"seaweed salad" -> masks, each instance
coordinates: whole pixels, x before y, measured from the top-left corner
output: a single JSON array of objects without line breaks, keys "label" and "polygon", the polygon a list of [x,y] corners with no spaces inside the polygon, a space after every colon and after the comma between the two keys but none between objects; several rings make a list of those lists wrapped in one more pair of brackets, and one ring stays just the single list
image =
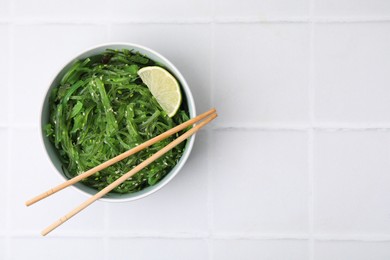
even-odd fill
[{"label": "seaweed salad", "polygon": [[[188,108],[184,99],[178,111],[173,117],[169,117],[156,100],[137,74],[138,70],[147,66],[162,66],[140,53],[128,50],[114,50],[108,49],[101,54],[77,61],[69,68],[60,81],[57,87],[53,88],[50,97],[50,113],[49,122],[45,126],[45,132],[49,139],[54,145],[63,164],[63,169],[66,176],[71,178],[100,164],[142,143],[189,119]],[[118,193],[132,193],[154,185],[164,178],[177,163],[182,156],[186,142],[183,142],[154,162],[127,180],[112,191]],[[182,133],[178,133],[149,147],[81,181],[87,186],[100,190],[111,183],[159,150]]]}]

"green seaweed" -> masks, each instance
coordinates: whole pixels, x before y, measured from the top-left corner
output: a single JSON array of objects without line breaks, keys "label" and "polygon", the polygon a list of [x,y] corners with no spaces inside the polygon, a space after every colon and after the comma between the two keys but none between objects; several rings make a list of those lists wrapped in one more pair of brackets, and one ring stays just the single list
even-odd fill
[{"label": "green seaweed", "polygon": [[[50,119],[44,130],[49,139],[53,143],[68,174],[73,177],[122,153],[144,142],[189,119],[188,110],[184,101],[176,116],[170,118],[164,111],[138,76],[137,72],[141,67],[159,65],[147,57],[136,52],[128,50],[114,50],[108,49],[102,54],[75,62],[63,76],[58,86],[54,88],[50,96]],[[117,187],[112,191],[118,193],[132,193],[154,185],[164,178],[177,163],[183,154],[185,141]],[[178,133],[87,178],[82,181],[85,185],[100,190],[111,183],[159,150],[182,133]]]}]

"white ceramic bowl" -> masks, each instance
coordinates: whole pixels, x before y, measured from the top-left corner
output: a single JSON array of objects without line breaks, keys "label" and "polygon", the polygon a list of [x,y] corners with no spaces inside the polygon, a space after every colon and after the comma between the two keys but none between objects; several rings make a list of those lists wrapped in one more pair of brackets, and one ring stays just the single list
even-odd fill
[{"label": "white ceramic bowl", "polygon": [[[62,164],[57,154],[56,149],[46,136],[43,129],[44,125],[48,123],[49,119],[49,98],[52,88],[57,86],[64,74],[76,60],[83,59],[101,53],[108,48],[113,49],[127,49],[137,51],[147,56],[153,60],[166,66],[179,82],[182,89],[182,94],[186,97],[182,100],[188,103],[189,112],[192,119],[196,114],[194,100],[187,82],[177,68],[166,58],[157,52],[146,47],[136,44],[120,42],[115,42],[98,45],[90,48],[78,54],[63,66],[50,84],[43,102],[41,114],[41,135],[44,146],[50,161],[54,167],[56,173],[64,180],[68,179],[65,175],[62,169]],[[158,183],[135,193],[127,194],[122,194],[110,193],[100,199],[101,201],[116,202],[126,202],[142,198],[151,194],[160,189],[173,179],[176,174],[178,173],[185,163],[192,149],[195,138],[193,135],[187,142],[183,155],[176,166]],[[77,190],[89,196],[94,194],[97,192],[95,189],[88,187],[81,183],[79,183],[72,186]],[[44,173],[48,175],[52,173]]]}]

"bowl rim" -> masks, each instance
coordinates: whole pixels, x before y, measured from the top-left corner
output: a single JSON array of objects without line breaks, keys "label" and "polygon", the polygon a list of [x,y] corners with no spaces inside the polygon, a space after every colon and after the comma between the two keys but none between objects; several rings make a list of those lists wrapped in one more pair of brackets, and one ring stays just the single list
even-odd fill
[{"label": "bowl rim", "polygon": [[[96,49],[113,46],[122,46],[130,49],[135,47],[151,54],[163,61],[162,64],[168,67],[174,74],[178,80],[185,95],[190,115],[190,117],[194,117],[196,114],[195,104],[191,90],[185,78],[173,63],[167,58],[158,52],[148,47],[138,44],[129,42],[115,41],[113,42],[108,42],[94,45],[76,53],[72,58],[64,62],[53,74],[41,101],[41,107],[39,119],[41,145],[45,151],[46,157],[50,163],[51,166],[60,178],[65,181],[69,180],[60,172],[59,172],[51,158],[45,144],[45,136],[43,127],[43,116],[45,109],[45,105],[47,97],[49,94],[58,75],[69,65],[87,53]],[[184,152],[178,163],[174,167],[165,177],[156,184],[152,186],[150,190],[141,194],[130,197],[121,198],[115,197],[111,198],[103,197],[98,199],[98,201],[116,203],[134,201],[148,196],[156,192],[166,186],[180,171],[186,162],[192,150],[196,134],[194,134],[188,139]],[[91,194],[71,184],[72,188],[89,197],[91,196]],[[129,193],[133,195],[137,193]]]}]

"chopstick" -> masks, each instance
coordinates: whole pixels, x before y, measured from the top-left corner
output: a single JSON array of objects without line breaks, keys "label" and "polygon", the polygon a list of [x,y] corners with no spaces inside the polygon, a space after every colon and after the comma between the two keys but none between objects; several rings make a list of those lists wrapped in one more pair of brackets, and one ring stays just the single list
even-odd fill
[{"label": "chopstick", "polygon": [[25,202],[25,206],[29,206],[55,193],[88,177],[99,171],[100,171],[128,157],[168,137],[188,127],[212,114],[216,112],[215,108],[213,108],[208,111],[189,120],[161,134],[133,148],[105,162],[61,184]]},{"label": "chopstick", "polygon": [[151,163],[182,142],[188,138],[199,130],[211,121],[217,117],[217,113],[213,113],[212,115],[189,130],[170,143],[147,159],[138,165],[130,171],[123,175],[115,181],[91,197],[55,222],[50,225],[41,232],[42,236],[46,235],[78,213],[106,194],[129,178],[147,166]]}]

